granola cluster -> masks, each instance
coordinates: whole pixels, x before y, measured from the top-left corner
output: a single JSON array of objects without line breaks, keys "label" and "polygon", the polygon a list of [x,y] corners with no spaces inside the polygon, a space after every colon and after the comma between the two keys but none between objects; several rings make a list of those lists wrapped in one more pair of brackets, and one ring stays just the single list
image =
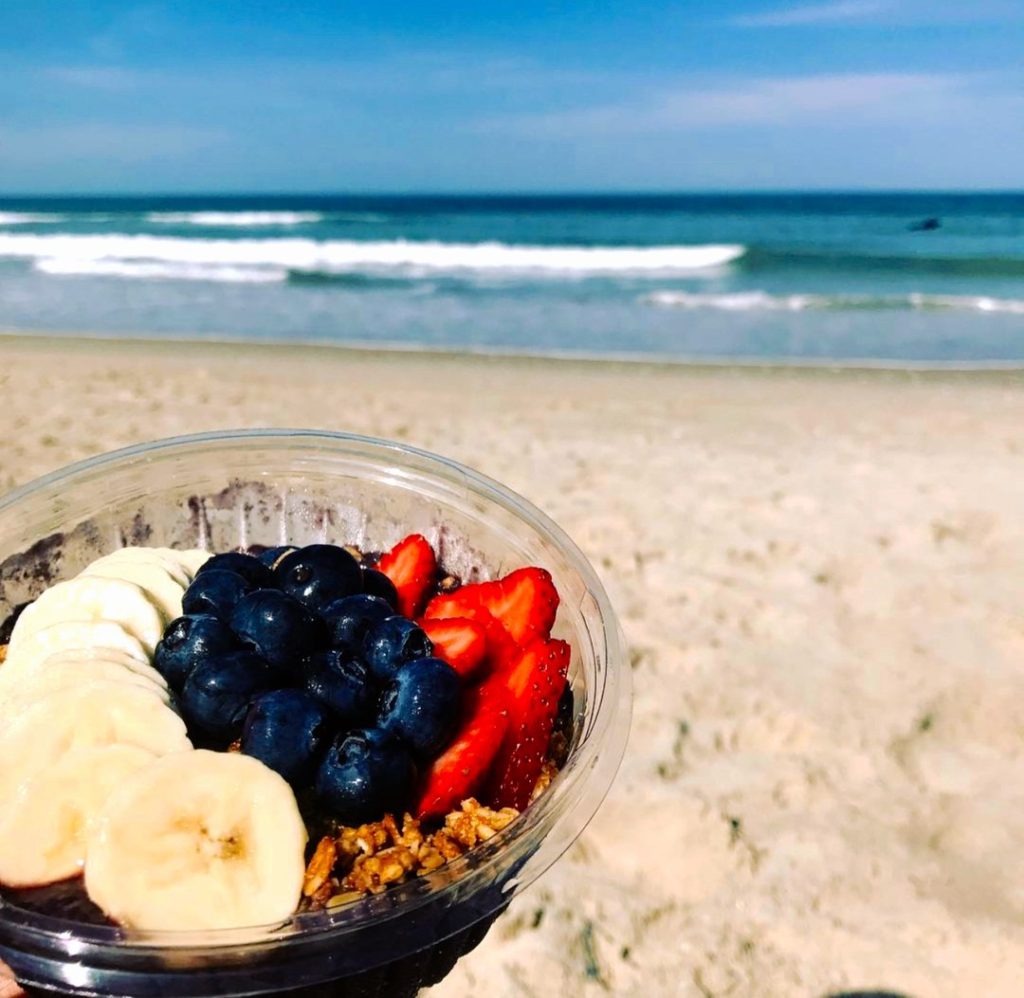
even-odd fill
[{"label": "granola cluster", "polygon": [[446,815],[442,827],[425,835],[418,821],[406,813],[401,828],[390,814],[378,822],[340,829],[337,835],[322,837],[308,865],[303,889],[304,907],[312,910],[337,905],[369,893],[379,893],[392,884],[433,871],[504,829],[518,816],[519,812],[511,807],[498,811],[482,806],[474,797],[463,801],[460,808]]}]

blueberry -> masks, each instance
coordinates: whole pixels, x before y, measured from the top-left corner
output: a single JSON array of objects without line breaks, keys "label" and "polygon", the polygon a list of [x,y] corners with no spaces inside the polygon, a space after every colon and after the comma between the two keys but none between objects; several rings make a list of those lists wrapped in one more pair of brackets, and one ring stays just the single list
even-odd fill
[{"label": "blueberry", "polygon": [[202,565],[197,573],[197,577],[209,571],[230,571],[241,576],[252,584],[249,588],[262,588],[275,586],[275,581],[273,575],[269,568],[257,558],[251,555],[238,552],[228,552],[215,555]]},{"label": "blueberry", "polygon": [[323,623],[294,598],[275,589],[258,589],[242,598],[235,607],[229,622],[232,629],[244,643],[251,646],[286,679],[291,676],[297,679],[299,662],[324,644],[325,637]]},{"label": "blueberry", "polygon": [[[298,549],[294,546],[288,545],[286,546],[278,546],[266,548],[257,555],[258,560],[268,568],[272,570],[281,559],[286,555]],[[276,585],[276,579],[274,583],[268,583],[267,588]]]},{"label": "blueberry", "polygon": [[395,613],[393,608],[381,598],[364,594],[357,594],[332,602],[320,613],[329,629],[331,647],[360,650],[366,633],[375,625]]},{"label": "blueberry", "polygon": [[304,688],[308,694],[333,711],[343,723],[349,726],[365,722],[371,717],[376,703],[377,691],[364,664],[351,656],[349,652],[338,650],[316,652],[307,661]]},{"label": "blueberry", "polygon": [[268,664],[252,651],[240,650],[205,659],[193,668],[183,687],[181,702],[183,715],[190,729],[194,728],[224,746],[238,736],[250,703],[254,697],[273,686],[273,673]]},{"label": "blueberry", "polygon": [[214,616],[202,614],[191,616],[182,616],[171,622],[155,650],[154,665],[167,681],[172,690],[180,692],[188,675],[194,666],[201,661],[238,648],[239,643],[233,632],[221,621]]},{"label": "blueberry", "polygon": [[389,578],[384,573],[372,568],[364,567],[362,571],[363,591],[368,594],[385,600],[392,608],[393,613],[398,611],[398,595],[397,590]]},{"label": "blueberry", "polygon": [[362,578],[359,564],[350,553],[337,546],[322,544],[317,544],[298,549],[285,556],[276,567],[275,572],[280,588],[314,610],[318,611],[333,601],[362,591]]},{"label": "blueberry", "polygon": [[252,702],[245,719],[241,740],[241,751],[259,760],[278,773],[295,787],[310,781],[322,754],[334,733],[334,726],[326,708],[303,691],[292,689],[279,689],[260,695]]},{"label": "blueberry", "polygon": [[355,825],[381,818],[386,812],[399,815],[408,808],[416,776],[415,765],[405,748],[382,732],[371,729],[357,729],[337,738],[328,751],[316,774],[314,790],[321,802],[337,820],[345,824]]},{"label": "blueberry", "polygon": [[229,619],[234,608],[241,598],[253,590],[253,584],[236,572],[220,569],[198,573],[182,597],[182,607],[184,615],[209,614],[225,621]]},{"label": "blueberry", "polygon": [[450,665],[437,658],[423,658],[408,663],[401,668],[384,690],[380,699],[377,718],[378,727],[398,737],[419,757],[435,756],[449,741],[459,720],[461,692],[461,683],[458,675]]},{"label": "blueberry", "polygon": [[367,632],[362,645],[363,657],[373,675],[381,682],[389,681],[405,662],[432,655],[433,647],[423,630],[407,618],[395,615],[384,619]]}]

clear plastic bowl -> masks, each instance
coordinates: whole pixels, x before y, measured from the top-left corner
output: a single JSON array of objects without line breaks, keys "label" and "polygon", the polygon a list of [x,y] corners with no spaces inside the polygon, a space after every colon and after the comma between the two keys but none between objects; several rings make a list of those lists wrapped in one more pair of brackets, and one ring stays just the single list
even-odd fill
[{"label": "clear plastic bowl", "polygon": [[129,934],[122,930],[34,912],[0,898],[0,956],[28,990],[75,995],[196,996],[294,993],[305,996],[408,995],[441,979],[461,955],[476,945],[512,898],[553,863],[589,823],[612,782],[624,750],[630,718],[630,679],[621,629],[596,574],[569,538],[539,510],[498,483],[444,458],[394,443],[337,433],[271,430],[202,434],[137,446],[82,462],[35,481],[0,500],[0,621],[52,583],[73,575],[98,556],[127,544],[230,550],[239,546],[328,541],[381,551],[409,532],[420,531],[433,542],[445,567],[466,579],[492,577],[524,565],[538,564],[550,570],[562,599],[555,633],[573,645],[570,679],[574,695],[574,730],[569,760],[547,791],[515,822],[488,842],[427,876],[333,909],[296,915],[285,925],[236,931]]}]

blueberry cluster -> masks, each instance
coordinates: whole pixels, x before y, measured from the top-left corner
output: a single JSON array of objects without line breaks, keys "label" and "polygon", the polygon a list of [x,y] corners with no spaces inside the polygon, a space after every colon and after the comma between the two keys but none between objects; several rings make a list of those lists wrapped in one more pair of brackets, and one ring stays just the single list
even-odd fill
[{"label": "blueberry cluster", "polygon": [[431,641],[413,621],[396,613],[398,594],[387,576],[358,562],[345,548],[320,544],[299,548],[271,548],[256,556],[235,552],[213,556],[197,574],[182,599],[183,614],[169,625],[156,649],[155,664],[179,698],[183,716],[196,743],[223,750],[239,739],[241,751],[261,760],[288,780],[301,799],[313,800],[324,813],[345,824],[361,823],[409,807],[419,772],[450,741],[459,720],[461,681],[453,667],[433,656]]}]

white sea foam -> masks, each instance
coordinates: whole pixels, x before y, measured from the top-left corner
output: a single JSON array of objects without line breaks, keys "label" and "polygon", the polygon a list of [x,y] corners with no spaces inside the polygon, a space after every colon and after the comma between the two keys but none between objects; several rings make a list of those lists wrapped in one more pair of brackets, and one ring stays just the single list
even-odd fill
[{"label": "white sea foam", "polygon": [[147,222],[160,224],[191,225],[203,227],[219,227],[226,226],[249,227],[295,226],[314,223],[322,221],[324,216],[318,212],[278,211],[199,211],[195,212],[153,212],[144,216]]},{"label": "white sea foam", "polygon": [[66,216],[58,214],[23,212],[8,212],[0,211],[0,226],[8,226],[28,224],[54,223],[66,220]]},{"label": "white sea foam", "polygon": [[1024,300],[995,298],[987,296],[932,295],[916,293],[899,296],[876,296],[797,294],[773,295],[761,290],[719,294],[681,291],[659,291],[642,296],[642,301],[656,306],[687,309],[710,309],[741,312],[754,311],[784,311],[829,310],[857,311],[914,310],[936,311],[951,310],[1024,315]]},{"label": "white sea foam", "polygon": [[123,278],[204,281],[236,283],[273,283],[287,280],[287,270],[275,268],[238,267],[227,265],[93,259],[77,259],[72,257],[38,258],[35,263],[36,270],[53,275],[106,276]]},{"label": "white sea foam", "polygon": [[195,239],[141,235],[77,235],[0,233],[0,257],[48,260],[51,269],[61,265],[55,261],[77,261],[80,266],[89,261],[163,263],[267,268],[274,267],[310,273],[384,272],[413,277],[443,272],[517,273],[574,277],[607,274],[662,276],[719,267],[743,255],[744,247],[732,245],[629,247],[518,246],[494,242],[474,244],[404,241],[313,240],[294,238],[266,239]]}]

